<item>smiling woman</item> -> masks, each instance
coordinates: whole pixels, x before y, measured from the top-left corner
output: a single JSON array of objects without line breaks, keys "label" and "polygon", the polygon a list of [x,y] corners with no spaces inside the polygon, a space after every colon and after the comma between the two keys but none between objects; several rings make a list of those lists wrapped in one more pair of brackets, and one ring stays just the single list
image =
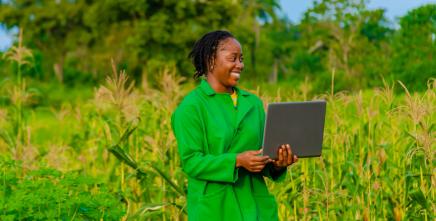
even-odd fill
[{"label": "smiling woman", "polygon": [[195,78],[204,77],[201,81],[200,85],[186,96],[173,114],[172,119],[172,127],[177,140],[183,171],[188,175],[188,204],[187,208],[189,220],[204,220],[207,216],[207,220],[278,220],[277,205],[274,197],[269,192],[265,183],[264,176],[277,180],[284,177],[287,166],[297,161],[297,157],[292,154],[289,145],[284,145],[279,152],[279,160],[275,161],[266,156],[261,156],[261,146],[265,117],[262,101],[257,96],[237,87],[244,66],[241,45],[231,33],[224,31],[215,31],[206,34],[200,40],[196,42],[189,56],[192,60],[196,70]]},{"label": "smiling woman", "polygon": [[[205,35],[202,39],[195,44],[193,49],[189,55],[192,60],[196,70],[195,78],[199,78],[201,76],[208,76],[208,72],[212,72],[217,74],[211,74],[210,83],[219,87],[220,88],[213,88],[220,92],[225,92],[225,88],[221,87],[223,86],[230,89],[235,86],[240,77],[240,74],[244,67],[241,45],[229,32],[223,31],[217,31]],[[233,82],[229,82],[229,80],[233,80]],[[229,79],[230,76],[233,79]]]}]

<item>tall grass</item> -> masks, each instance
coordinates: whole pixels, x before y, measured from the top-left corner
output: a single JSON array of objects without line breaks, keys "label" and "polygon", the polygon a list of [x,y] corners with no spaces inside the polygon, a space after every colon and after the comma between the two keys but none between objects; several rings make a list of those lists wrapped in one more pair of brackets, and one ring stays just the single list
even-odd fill
[{"label": "tall grass", "polygon": [[7,89],[10,99],[12,105],[9,111],[14,116],[10,119],[12,123],[10,128],[0,131],[0,135],[8,144],[9,148],[13,153],[15,159],[18,160],[22,159],[24,154],[24,150],[26,146],[26,133],[28,130],[25,116],[24,115],[24,107],[30,99],[31,93],[27,89],[25,80],[22,75],[22,67],[28,65],[32,65],[33,53],[23,45],[23,31],[21,28],[19,34],[18,46],[12,46],[3,56],[4,59],[9,61],[16,65],[17,75],[16,81]]},{"label": "tall grass", "polygon": [[[331,92],[319,95],[310,94],[311,84],[307,80],[298,86],[277,88],[270,85],[262,85],[252,91],[260,96],[266,103],[274,101],[297,101],[325,98],[328,103],[323,154],[321,158],[302,159],[290,168],[286,180],[280,183],[267,183],[279,203],[279,215],[281,220],[435,220],[435,194],[436,180],[435,175],[435,79],[428,82],[428,90],[422,94],[410,93],[402,82],[371,90],[355,92]],[[30,168],[48,166],[64,172],[76,171],[85,176],[95,177],[105,183],[113,194],[119,198],[126,211],[121,220],[186,220],[186,177],[181,170],[175,138],[171,131],[170,116],[182,98],[194,85],[177,76],[173,69],[163,69],[157,78],[157,86],[151,86],[145,82],[138,89],[124,72],[117,70],[114,64],[112,72],[104,84],[95,89],[95,97],[83,103],[70,104],[44,112],[26,107],[27,123],[27,145],[35,149],[33,157],[14,159],[7,137],[0,137],[0,149],[4,157],[21,161]],[[14,107],[13,102],[0,108],[0,130],[4,131],[11,127]],[[402,87],[404,95],[395,95],[393,87]],[[27,172],[17,175],[17,179],[25,179]]]}]

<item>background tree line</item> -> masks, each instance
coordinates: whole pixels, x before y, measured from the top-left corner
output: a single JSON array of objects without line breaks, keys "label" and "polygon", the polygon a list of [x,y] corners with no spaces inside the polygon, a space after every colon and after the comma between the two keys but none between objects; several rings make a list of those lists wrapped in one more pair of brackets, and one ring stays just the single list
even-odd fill
[{"label": "background tree line", "polygon": [[[57,80],[68,86],[83,84],[95,85],[103,80],[109,69],[111,57],[137,81],[146,80],[152,83],[156,72],[166,67],[175,68],[179,75],[189,77],[193,75],[193,68],[187,56],[195,40],[208,31],[216,29],[230,30],[241,42],[245,56],[245,78],[253,81],[286,82],[296,83],[310,80],[315,92],[328,91],[333,77],[336,90],[351,90],[383,85],[383,80],[390,81],[400,80],[413,90],[427,89],[426,83],[429,78],[436,76],[436,44],[436,4],[429,4],[413,9],[399,19],[398,27],[388,21],[384,9],[368,10],[366,0],[325,0],[315,1],[312,7],[306,11],[301,22],[295,24],[281,14],[279,0],[228,0],[212,1],[144,0],[140,1],[106,0],[102,1],[92,0],[11,0],[0,3],[0,23],[10,29],[17,27],[24,30],[23,43],[33,51],[33,65],[24,70],[24,75],[43,81]],[[3,77],[11,74],[16,67],[3,61],[0,65]]]}]

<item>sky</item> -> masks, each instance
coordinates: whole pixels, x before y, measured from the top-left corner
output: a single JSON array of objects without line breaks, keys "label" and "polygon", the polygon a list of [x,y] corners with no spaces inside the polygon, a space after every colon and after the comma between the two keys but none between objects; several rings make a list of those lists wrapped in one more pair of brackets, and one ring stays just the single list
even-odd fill
[{"label": "sky", "polygon": [[[421,5],[431,3],[435,3],[436,5],[436,0],[369,0],[367,7],[371,9],[383,8],[386,9],[386,16],[391,22],[395,23],[398,17],[406,14],[406,12]],[[301,19],[305,11],[312,6],[314,0],[280,0],[281,6],[283,11],[293,23],[298,23]],[[0,25],[0,51],[5,51],[12,45],[14,37],[12,37],[19,31],[15,29],[8,33],[6,32],[4,26]]]},{"label": "sky", "polygon": [[[436,0],[369,0],[367,7],[370,9],[374,9],[383,8],[386,10],[385,15],[390,21],[395,22],[398,17],[406,14],[410,10],[425,4],[432,3],[436,4]],[[304,12],[313,5],[314,0],[280,0],[281,5],[282,9],[292,22],[297,23],[301,20]]]}]

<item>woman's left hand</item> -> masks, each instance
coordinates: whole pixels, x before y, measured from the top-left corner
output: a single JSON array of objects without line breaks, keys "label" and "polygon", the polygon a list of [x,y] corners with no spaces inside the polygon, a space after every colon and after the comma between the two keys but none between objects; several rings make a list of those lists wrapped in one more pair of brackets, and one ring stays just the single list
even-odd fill
[{"label": "woman's left hand", "polygon": [[284,144],[280,146],[278,152],[278,160],[273,160],[273,164],[275,168],[275,169],[279,170],[283,169],[292,164],[298,161],[298,157],[292,153],[292,152],[291,148],[289,144]]}]

